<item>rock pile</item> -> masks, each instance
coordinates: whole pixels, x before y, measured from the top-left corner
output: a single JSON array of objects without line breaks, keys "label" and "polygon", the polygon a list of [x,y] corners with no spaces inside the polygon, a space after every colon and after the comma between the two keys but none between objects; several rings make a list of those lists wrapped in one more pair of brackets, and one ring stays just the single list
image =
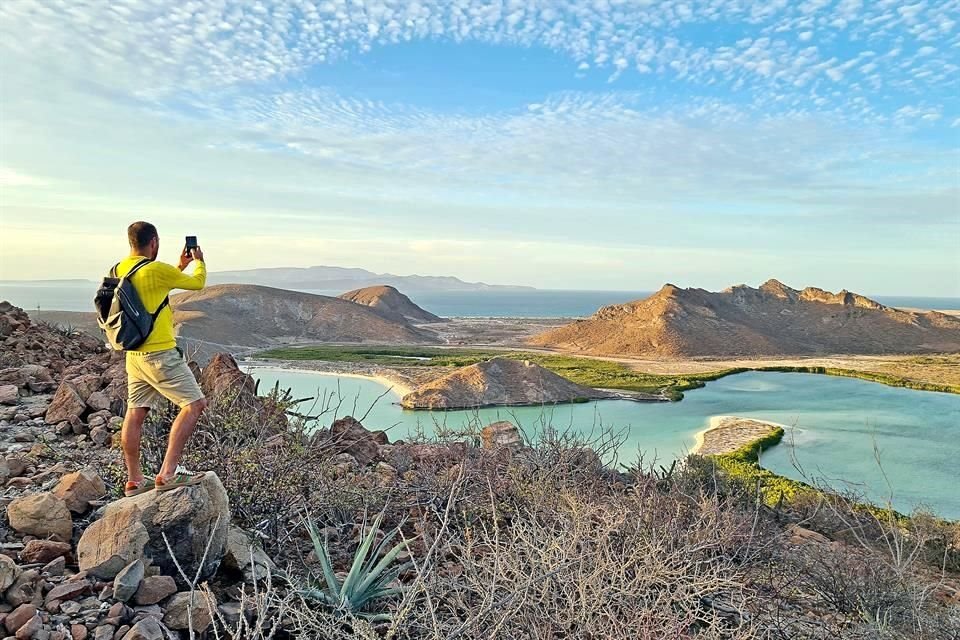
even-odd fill
[{"label": "rock pile", "polygon": [[89,335],[79,333],[69,333],[41,323],[34,324],[23,310],[3,300],[0,304],[0,363],[0,370],[14,366],[19,367],[30,364],[39,365],[56,374],[70,365],[83,360],[93,353],[105,352],[104,344]]},{"label": "rock pile", "polygon": [[[11,529],[0,546],[0,631],[17,640],[148,640],[174,639],[192,623],[195,633],[206,631],[217,614],[227,616],[242,609],[240,602],[217,603],[210,593],[192,591],[180,580],[164,536],[184,570],[193,578],[198,568],[201,579],[211,577],[221,563],[248,582],[279,574],[270,559],[252,545],[249,534],[231,525],[227,496],[217,475],[209,474],[200,485],[161,493],[153,492],[112,502],[95,514],[90,513],[107,491],[104,483],[96,473],[83,469],[60,476],[51,490],[25,494],[9,503],[7,513]],[[74,546],[74,517],[83,520],[97,517]]]}]

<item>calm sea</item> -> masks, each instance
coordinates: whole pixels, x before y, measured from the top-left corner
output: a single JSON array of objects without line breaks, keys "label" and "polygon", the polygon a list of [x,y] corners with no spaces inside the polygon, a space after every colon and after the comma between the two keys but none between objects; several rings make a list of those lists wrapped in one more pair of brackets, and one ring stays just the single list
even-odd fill
[{"label": "calm sea", "polygon": [[[529,291],[433,292],[419,292],[409,294],[415,303],[436,314],[448,317],[500,317],[561,318],[589,316],[602,306],[627,302],[650,296],[650,291],[533,290]],[[39,307],[43,310],[92,311],[92,301],[97,285],[93,282],[68,282],[28,284],[0,282],[0,300],[6,300],[29,311]],[[947,310],[960,310],[960,298],[941,298],[898,296],[871,296],[887,306]],[[339,291],[317,290],[303,290],[310,293],[325,295],[338,295]]]}]

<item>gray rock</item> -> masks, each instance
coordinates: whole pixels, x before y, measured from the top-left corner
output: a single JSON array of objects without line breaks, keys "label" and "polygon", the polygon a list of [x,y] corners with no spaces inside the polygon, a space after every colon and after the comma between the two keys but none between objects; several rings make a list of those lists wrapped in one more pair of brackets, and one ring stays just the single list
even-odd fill
[{"label": "gray rock", "polygon": [[15,385],[2,384],[4,385],[0,385],[0,404],[11,405],[16,405],[19,401],[19,388]]},{"label": "gray rock", "polygon": [[278,575],[279,573],[275,565],[262,549],[253,543],[250,535],[241,528],[231,525],[229,531],[223,563],[224,567],[242,572],[245,581],[249,583],[264,580],[270,575]]},{"label": "gray rock", "polygon": [[[189,612],[192,612],[192,622],[194,631],[203,632],[212,622],[213,614],[206,596],[199,592],[181,592],[173,596],[167,604],[163,622],[171,629],[180,630],[189,629]],[[216,606],[215,602],[211,604]]]},{"label": "gray rock", "polygon": [[20,569],[12,559],[5,555],[0,555],[0,595],[15,583],[21,573]]},{"label": "gray rock", "polygon": [[61,577],[64,573],[66,565],[66,557],[61,556],[52,560],[43,567],[41,571],[44,574],[49,577]]},{"label": "gray rock", "polygon": [[116,630],[113,625],[99,625],[94,631],[94,640],[112,640]]},{"label": "gray rock", "polygon": [[40,586],[40,573],[36,570],[28,570],[21,573],[7,590],[5,596],[8,603],[13,606],[16,607],[26,603],[32,603],[36,606],[40,606],[43,601]]},{"label": "gray rock", "polygon": [[123,636],[123,640],[163,640],[164,636],[163,630],[159,621],[153,617],[146,617],[137,623]]},{"label": "gray rock", "polygon": [[137,559],[118,573],[114,580],[113,598],[121,602],[126,602],[137,592],[144,577],[144,565],[141,559]]}]

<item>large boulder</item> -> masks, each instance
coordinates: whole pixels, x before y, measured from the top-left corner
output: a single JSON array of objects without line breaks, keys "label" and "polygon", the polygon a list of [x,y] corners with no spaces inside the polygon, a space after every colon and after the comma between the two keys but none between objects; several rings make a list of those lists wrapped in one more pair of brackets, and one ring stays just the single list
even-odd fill
[{"label": "large boulder", "polygon": [[86,402],[79,394],[75,388],[68,382],[63,382],[58,388],[46,413],[45,420],[48,424],[56,424],[64,421],[71,422],[81,417],[86,409]]},{"label": "large boulder", "polygon": [[51,538],[60,542],[70,542],[72,535],[72,518],[65,502],[50,492],[44,492],[27,495],[12,501],[6,510],[11,527],[19,533],[32,535],[42,538]]},{"label": "large boulder", "polygon": [[387,444],[384,432],[372,432],[363,427],[361,423],[349,415],[334,422],[321,445],[322,447],[331,449],[334,454],[345,453],[350,454],[361,466],[366,466],[381,459],[379,445]]},{"label": "large boulder", "polygon": [[255,396],[256,384],[252,376],[243,372],[239,367],[233,356],[227,353],[217,353],[203,369],[200,378],[201,388],[206,396],[213,399],[220,397],[239,395],[244,398],[249,399]]},{"label": "large boulder", "polygon": [[[78,563],[81,570],[103,579],[112,579],[125,567],[137,559],[148,560],[165,574],[179,578],[179,573],[163,538],[164,533],[174,554],[185,572],[192,578],[199,568],[201,578],[209,577],[215,572],[224,555],[230,518],[228,497],[219,477],[209,471],[200,484],[162,492],[154,491],[113,502],[105,508],[103,517],[90,525],[80,539],[77,550]],[[201,566],[207,544],[210,548]]]}]

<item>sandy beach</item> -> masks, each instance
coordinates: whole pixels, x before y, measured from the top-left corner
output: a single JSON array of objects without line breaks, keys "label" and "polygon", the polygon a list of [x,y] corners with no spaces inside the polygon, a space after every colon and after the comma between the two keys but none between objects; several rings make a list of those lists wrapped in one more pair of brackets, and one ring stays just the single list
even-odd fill
[{"label": "sandy beach", "polygon": [[334,377],[364,379],[374,381],[392,390],[401,397],[405,396],[412,391],[414,386],[409,379],[403,377],[397,372],[370,367],[368,371],[361,370],[365,367],[354,363],[338,363],[319,361],[266,361],[253,359],[241,360],[238,364],[248,372],[258,369],[271,370],[280,370],[309,373]]},{"label": "sandy beach", "polygon": [[768,435],[779,428],[785,429],[790,428],[785,425],[773,422],[735,416],[711,416],[708,428],[696,433],[696,442],[690,453],[702,455],[714,455],[732,452],[751,442]]}]

